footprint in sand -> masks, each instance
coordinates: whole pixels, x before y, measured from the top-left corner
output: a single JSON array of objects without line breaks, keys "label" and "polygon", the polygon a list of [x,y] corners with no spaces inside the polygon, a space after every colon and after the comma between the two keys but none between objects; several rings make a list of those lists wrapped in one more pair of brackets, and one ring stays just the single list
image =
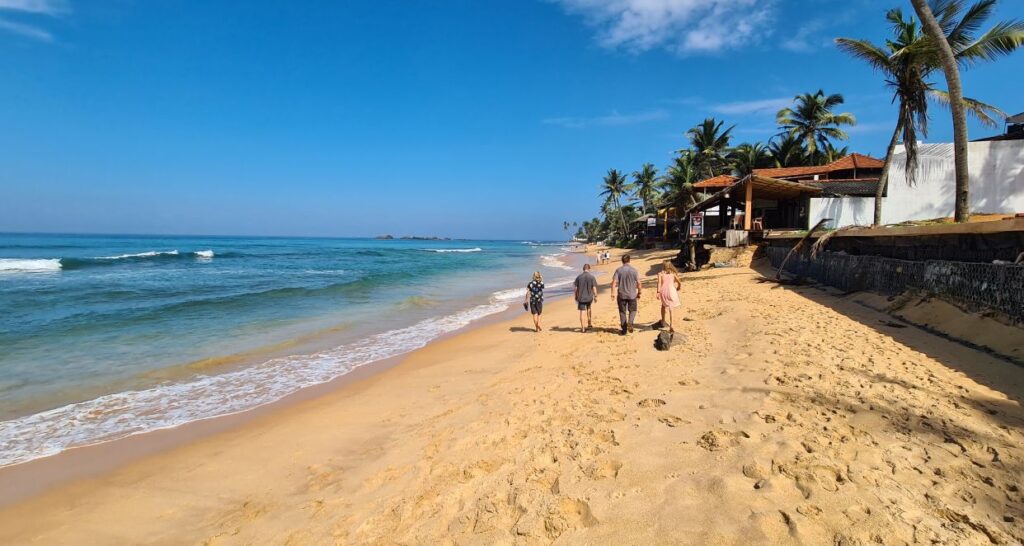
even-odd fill
[{"label": "footprint in sand", "polygon": [[667,403],[663,400],[659,399],[647,398],[649,399],[644,399],[638,402],[637,405],[644,408],[653,408],[663,406]]},{"label": "footprint in sand", "polygon": [[688,421],[672,415],[666,415],[658,418],[659,421],[669,427],[674,428],[681,425],[690,424],[690,421]]}]

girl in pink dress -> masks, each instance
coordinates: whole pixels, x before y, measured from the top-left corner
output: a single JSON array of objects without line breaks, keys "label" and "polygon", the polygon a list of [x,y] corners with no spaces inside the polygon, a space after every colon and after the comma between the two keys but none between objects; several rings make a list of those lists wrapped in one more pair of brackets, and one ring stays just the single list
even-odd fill
[{"label": "girl in pink dress", "polygon": [[681,282],[678,277],[678,272],[671,262],[666,260],[662,264],[662,269],[658,275],[658,297],[662,303],[661,312],[661,324],[663,327],[667,324],[670,332],[674,332],[673,309],[680,306],[678,291],[681,287]]}]

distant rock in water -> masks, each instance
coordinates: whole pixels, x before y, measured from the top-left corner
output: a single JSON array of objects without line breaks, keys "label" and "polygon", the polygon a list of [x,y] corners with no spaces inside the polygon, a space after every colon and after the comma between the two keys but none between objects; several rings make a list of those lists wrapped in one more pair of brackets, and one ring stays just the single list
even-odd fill
[{"label": "distant rock in water", "polygon": [[393,240],[394,238],[395,237],[389,234],[384,234],[386,235],[380,235],[375,237],[375,239],[382,240]]},{"label": "distant rock in water", "polygon": [[403,240],[432,241],[450,241],[452,238],[444,237],[439,237],[433,236],[429,237],[413,236],[404,236],[400,238]]}]

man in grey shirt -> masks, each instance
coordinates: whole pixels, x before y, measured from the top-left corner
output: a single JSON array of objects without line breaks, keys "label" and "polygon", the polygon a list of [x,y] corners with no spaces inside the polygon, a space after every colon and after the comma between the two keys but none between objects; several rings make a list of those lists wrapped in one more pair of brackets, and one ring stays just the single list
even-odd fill
[{"label": "man in grey shirt", "polygon": [[591,306],[597,300],[597,280],[590,271],[591,267],[589,263],[583,266],[583,272],[574,280],[574,294],[580,315],[581,332],[586,333],[592,326]]},{"label": "man in grey shirt", "polygon": [[621,257],[623,265],[614,271],[612,282],[612,293],[616,295],[622,335],[633,332],[635,319],[637,311],[637,301],[641,294],[641,288],[638,271],[629,264],[631,257],[627,254]]}]

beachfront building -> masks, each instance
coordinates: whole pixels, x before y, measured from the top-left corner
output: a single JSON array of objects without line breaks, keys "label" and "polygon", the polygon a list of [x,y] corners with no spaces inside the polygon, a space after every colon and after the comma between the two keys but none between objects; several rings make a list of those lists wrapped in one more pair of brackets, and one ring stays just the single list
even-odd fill
[{"label": "beachfront building", "polygon": [[[955,169],[952,143],[922,144],[918,144],[918,164],[915,174],[915,184],[911,186],[906,177],[906,152],[900,147],[894,156],[887,189],[883,199],[882,224],[896,224],[910,221],[952,217],[954,209]],[[970,181],[970,206],[973,214],[1013,214],[1024,212],[1024,115],[1020,115],[1020,125],[1010,125],[1006,134],[974,142],[968,143],[968,166]],[[810,221],[812,225],[820,219],[829,218],[828,227],[836,228],[853,225],[872,225],[875,192],[865,185],[861,194],[852,191],[839,195],[828,195],[810,200]]]}]

